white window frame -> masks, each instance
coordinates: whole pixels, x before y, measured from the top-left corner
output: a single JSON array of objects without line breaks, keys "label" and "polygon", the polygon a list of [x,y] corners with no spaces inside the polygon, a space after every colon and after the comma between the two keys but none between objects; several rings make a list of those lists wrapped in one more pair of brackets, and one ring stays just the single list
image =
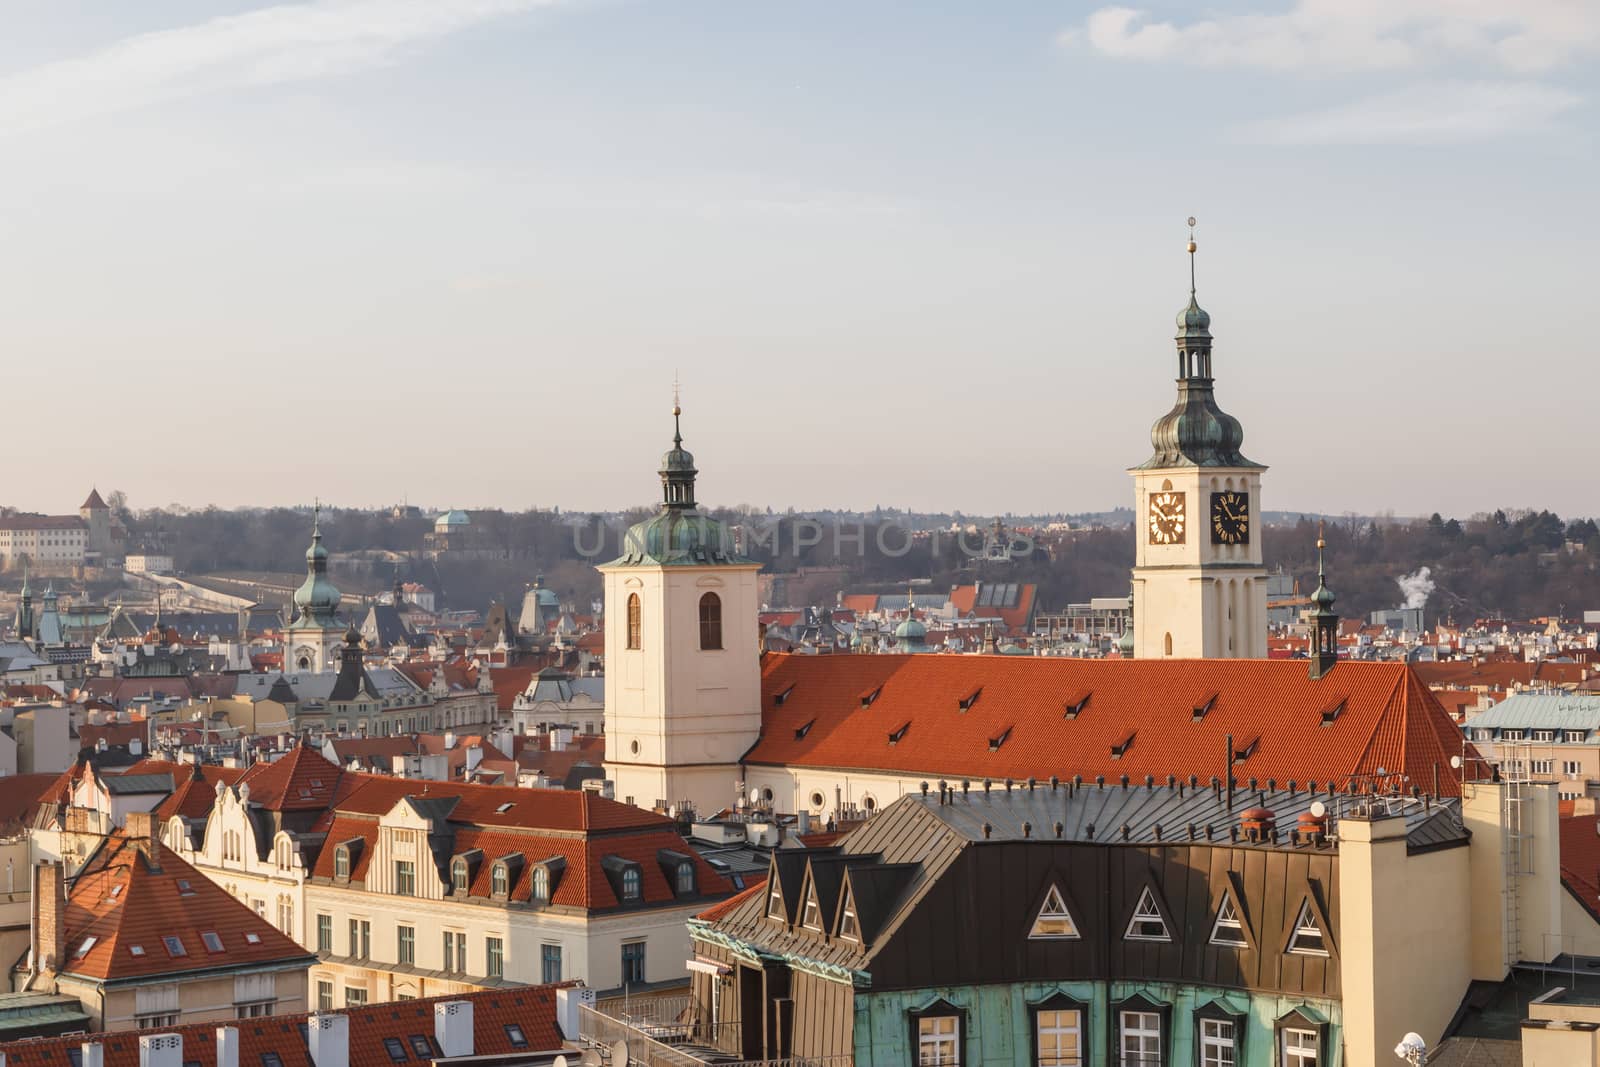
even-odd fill
[{"label": "white window frame", "polygon": [[[1076,940],[1081,938],[1081,933],[1063,898],[1058,886],[1051,884],[1028,935],[1030,940]],[[1065,929],[1053,930],[1050,925],[1065,922]]]},{"label": "white window frame", "polygon": [[961,1063],[960,1021],[957,1015],[927,1015],[918,1018],[918,1067],[958,1067]]},{"label": "white window frame", "polygon": [[[1302,902],[1290,940],[1288,950],[1289,954],[1328,957],[1327,940],[1328,935],[1319,922],[1308,898]],[[1313,937],[1321,947],[1315,948],[1299,945],[1302,935]]]},{"label": "white window frame", "polygon": [[[1041,1009],[1035,1012],[1035,1047],[1037,1058],[1037,1067],[1082,1067],[1083,1055],[1082,1012],[1075,1008]],[[1070,1034],[1075,1051],[1071,1055],[1062,1052],[1061,1038]],[[1044,1050],[1044,1038],[1049,1035],[1056,1039],[1054,1055],[1047,1055]],[[1053,1017],[1050,1026],[1046,1022],[1046,1016]],[[1072,1018],[1070,1023],[1063,1021],[1064,1015]]]},{"label": "white window frame", "polygon": [[803,910],[802,925],[805,929],[821,932],[821,924],[820,907],[814,889],[808,889]]},{"label": "white window frame", "polygon": [[1586,742],[1587,736],[1587,731],[1581,730],[1567,730],[1564,735],[1566,744],[1582,744]]},{"label": "white window frame", "polygon": [[[1149,886],[1144,886],[1124,935],[1125,940],[1158,943],[1171,943],[1171,935],[1165,918],[1156,902]],[[1159,935],[1139,931],[1140,923],[1159,923],[1161,930]]]},{"label": "white window frame", "polygon": [[1236,1025],[1232,1019],[1201,1018],[1199,1031],[1200,1049],[1200,1067],[1235,1067],[1237,1054]]},{"label": "white window frame", "polygon": [[[1248,938],[1231,891],[1225,891],[1222,901],[1219,906],[1209,939],[1209,944],[1231,947],[1248,947]],[[1218,936],[1221,931],[1232,931],[1236,936],[1226,937]]]},{"label": "white window frame", "polygon": [[783,902],[781,889],[775,876],[771,881],[768,896],[768,902],[767,917],[782,922],[787,922],[787,917]]},{"label": "white window frame", "polygon": [[1534,730],[1532,734],[1532,740],[1537,743],[1552,743],[1555,739],[1555,731],[1546,729],[1541,730]]},{"label": "white window frame", "polygon": [[[1155,1067],[1160,1064],[1162,1044],[1161,1014],[1155,1011],[1135,1009],[1124,1009],[1119,1012],[1118,1055],[1118,1067]],[[1149,1050],[1146,1046],[1150,1038],[1154,1038],[1154,1050]],[[1137,1047],[1130,1048],[1130,1042]]]},{"label": "white window frame", "polygon": [[1565,777],[1570,780],[1578,780],[1584,778],[1582,761],[1563,761],[1563,768],[1562,772]]},{"label": "white window frame", "polygon": [[[1292,1027],[1284,1027],[1280,1032],[1279,1044],[1281,1061],[1284,1067],[1320,1067],[1321,1061],[1320,1035],[1316,1031]],[[1291,1036],[1298,1042],[1294,1045],[1290,1044]],[[1309,1040],[1309,1044],[1300,1044],[1304,1040]]]}]

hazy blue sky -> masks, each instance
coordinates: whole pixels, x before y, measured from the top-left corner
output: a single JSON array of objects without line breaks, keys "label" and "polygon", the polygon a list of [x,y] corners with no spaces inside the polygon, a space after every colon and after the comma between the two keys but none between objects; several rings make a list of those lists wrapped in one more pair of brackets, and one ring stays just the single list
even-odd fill
[{"label": "hazy blue sky", "polygon": [[1125,468],[1147,458],[1149,425],[1172,402],[1172,317],[1186,298],[1185,215],[1200,217],[1199,295],[1214,318],[1219,401],[1243,421],[1268,508],[1457,513],[1528,504],[1596,514],[1597,130],[1600,6],[1592,0],[1256,0],[1214,7],[988,0],[768,3],[745,0],[327,0],[266,6],[208,0],[0,0],[0,342],[10,463],[0,502],[47,512],[74,508],[92,483],[128,491],[133,505],[299,503],[616,507],[653,500],[676,370],[705,502],[1018,511],[1108,508],[1132,499]]}]

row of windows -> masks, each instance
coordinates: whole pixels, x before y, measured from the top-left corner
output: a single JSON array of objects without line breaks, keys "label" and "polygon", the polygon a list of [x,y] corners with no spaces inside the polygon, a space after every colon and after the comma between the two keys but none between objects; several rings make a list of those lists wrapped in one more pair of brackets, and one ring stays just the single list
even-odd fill
[{"label": "row of windows", "polygon": [[[467,934],[456,931],[442,931],[443,969],[467,974]],[[348,922],[348,953],[351,958],[366,960],[372,956],[372,933],[370,920],[351,918]],[[402,965],[417,965],[417,933],[415,925],[401,924],[396,927],[396,963]],[[504,976],[505,950],[503,937],[486,936],[484,940],[485,975],[498,979]],[[319,953],[333,954],[333,915],[320,912],[316,918],[316,948]],[[555,970],[559,975],[561,950],[559,944],[545,947],[554,950]]]},{"label": "row of windows", "polygon": [[[1502,742],[1512,742],[1531,741],[1535,743],[1555,743],[1559,734],[1563,743],[1574,744],[1584,744],[1588,739],[1588,730],[1560,730],[1545,729],[1528,731],[1523,729],[1507,728],[1498,731],[1498,740]],[[1494,728],[1479,727],[1472,730],[1473,741],[1490,742],[1497,740]]]},{"label": "row of windows", "polygon": [[[1084,1007],[1065,1007],[1065,998],[1053,998],[1053,1006],[1034,1009],[1034,1062],[1037,1067],[1087,1067],[1088,1062]],[[1166,1062],[1165,1052],[1167,1037],[1164,1012],[1140,1007],[1117,1011],[1114,1053],[1114,1067],[1158,1067]],[[964,1060],[964,1018],[959,1014],[923,1014],[916,1016],[916,1064],[920,1067],[962,1067]],[[1197,1017],[1195,1035],[1200,1067],[1235,1067],[1243,1062],[1243,1033],[1240,1017]],[[1298,1013],[1290,1013],[1275,1029],[1274,1067],[1322,1067],[1324,1035],[1304,1022]]]},{"label": "row of windows", "polygon": [[[698,604],[699,646],[701,650],[721,650],[723,646],[722,611],[721,599],[716,593],[708,592],[701,596]],[[629,595],[627,603],[627,649],[632,650],[642,649],[642,607],[639,595],[634,593]]]}]

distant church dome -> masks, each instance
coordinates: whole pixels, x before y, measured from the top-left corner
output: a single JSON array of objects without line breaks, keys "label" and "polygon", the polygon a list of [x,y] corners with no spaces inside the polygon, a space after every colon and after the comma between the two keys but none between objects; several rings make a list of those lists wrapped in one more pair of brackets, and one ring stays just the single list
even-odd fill
[{"label": "distant church dome", "polygon": [[293,601],[301,618],[331,621],[342,599],[340,592],[327,577],[328,551],[322,543],[319,514],[314,521],[312,542],[306,553],[307,577],[294,594]]},{"label": "distant church dome", "polygon": [[656,514],[630,527],[625,536],[621,555],[613,565],[694,565],[747,563],[736,551],[731,533],[723,523],[698,511],[694,497],[696,471],[692,454],[683,448],[679,420],[682,410],[675,405],[673,411],[675,422],[674,447],[664,454],[659,472],[663,488],[663,502]]},{"label": "distant church dome", "polygon": [[471,525],[470,516],[464,511],[457,509],[452,509],[438,517],[435,521],[435,531],[441,533],[457,531]]}]

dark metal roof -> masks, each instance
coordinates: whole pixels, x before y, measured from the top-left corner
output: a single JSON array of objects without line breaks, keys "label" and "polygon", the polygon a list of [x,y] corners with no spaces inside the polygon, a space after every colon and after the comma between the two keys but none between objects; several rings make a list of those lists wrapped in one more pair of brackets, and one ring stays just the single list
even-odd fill
[{"label": "dark metal roof", "polygon": [[105,775],[99,779],[109,795],[156,794],[170,794],[174,788],[173,780],[170,774],[125,774],[121,775]]}]

